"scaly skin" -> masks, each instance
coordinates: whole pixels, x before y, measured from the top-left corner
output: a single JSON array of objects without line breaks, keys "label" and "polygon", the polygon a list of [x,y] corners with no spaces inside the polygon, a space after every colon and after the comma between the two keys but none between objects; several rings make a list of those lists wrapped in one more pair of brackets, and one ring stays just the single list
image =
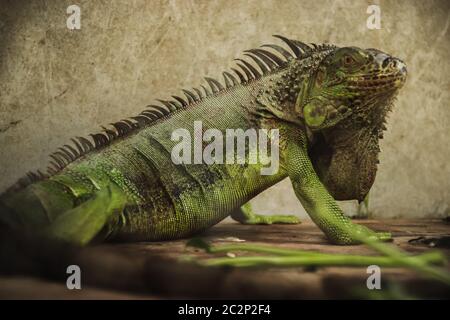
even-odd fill
[{"label": "scaly skin", "polygon": [[[229,75],[224,75],[226,88],[208,79],[212,91],[205,95],[187,93],[188,104],[181,99],[163,103],[165,107],[151,107],[133,120],[117,124],[101,136],[94,136],[95,149],[85,140],[78,140],[72,148],[68,147],[53,155],[54,165],[48,174],[28,185],[12,188],[0,197],[1,220],[12,227],[22,227],[83,246],[94,239],[114,239],[131,241],[172,239],[186,237],[204,230],[230,215],[241,223],[298,223],[297,217],[289,216],[260,217],[251,212],[246,204],[251,198],[288,176],[298,198],[312,219],[331,241],[338,244],[358,244],[358,239],[351,235],[356,232],[386,241],[388,234],[375,232],[353,223],[340,211],[335,199],[363,199],[369,190],[375,177],[379,139],[394,96],[405,80],[406,69],[401,61],[373,49],[341,48],[325,45],[312,48],[301,43],[280,37],[290,46],[296,56],[277,46],[271,47],[287,58],[283,59],[265,51],[250,50],[250,55],[262,70],[261,74],[250,66],[244,67],[246,77],[239,73],[240,81]],[[275,175],[260,175],[261,164],[233,164],[194,164],[175,165],[171,159],[171,151],[178,142],[170,140],[174,129],[185,128],[194,136],[194,121],[202,121],[204,130],[214,128],[224,133],[229,128],[280,129],[280,169]]]}]

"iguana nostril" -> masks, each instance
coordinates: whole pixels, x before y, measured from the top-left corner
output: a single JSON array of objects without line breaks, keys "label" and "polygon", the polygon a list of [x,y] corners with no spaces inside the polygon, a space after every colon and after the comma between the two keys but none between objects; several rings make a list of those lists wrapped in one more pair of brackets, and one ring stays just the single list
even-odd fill
[{"label": "iguana nostril", "polygon": [[407,69],[406,65],[403,61],[399,60],[397,60],[396,67],[402,74],[406,75],[407,73]]}]

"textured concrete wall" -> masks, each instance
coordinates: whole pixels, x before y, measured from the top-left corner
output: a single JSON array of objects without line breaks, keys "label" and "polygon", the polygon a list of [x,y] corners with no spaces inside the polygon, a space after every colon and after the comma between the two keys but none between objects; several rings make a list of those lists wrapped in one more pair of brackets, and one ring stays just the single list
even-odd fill
[{"label": "textured concrete wall", "polygon": [[[376,47],[404,59],[409,67],[409,78],[389,121],[389,129],[382,143],[381,163],[372,196],[372,211],[377,216],[444,216],[450,211],[450,154],[448,136],[450,132],[449,81],[450,70],[448,61],[450,8],[449,1],[321,1],[274,1],[263,0],[245,1],[228,0],[218,1],[58,1],[2,1],[0,8],[0,189],[4,189],[26,171],[46,167],[47,155],[74,136],[85,135],[98,130],[98,126],[136,114],[156,98],[168,97],[181,88],[199,85],[202,76],[218,76],[243,50],[275,41],[270,34],[281,34],[307,42],[330,42],[342,46]],[[299,213],[303,211],[286,180],[255,199],[254,203],[262,212]],[[366,29],[367,6],[373,3],[381,5],[382,30]],[[69,31],[66,26],[66,7],[77,3],[81,9],[81,30]],[[345,207],[351,211],[355,208],[350,204]]]}]

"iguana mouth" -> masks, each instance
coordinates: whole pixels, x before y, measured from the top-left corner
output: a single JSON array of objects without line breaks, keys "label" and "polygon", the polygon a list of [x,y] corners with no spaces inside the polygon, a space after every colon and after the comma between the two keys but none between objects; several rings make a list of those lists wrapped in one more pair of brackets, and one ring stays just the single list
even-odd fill
[{"label": "iguana mouth", "polygon": [[402,71],[397,72],[393,74],[372,74],[348,79],[348,88],[353,91],[361,92],[365,92],[367,91],[376,93],[381,92],[390,92],[395,91],[401,88],[404,84],[406,80],[406,67],[403,67]]}]

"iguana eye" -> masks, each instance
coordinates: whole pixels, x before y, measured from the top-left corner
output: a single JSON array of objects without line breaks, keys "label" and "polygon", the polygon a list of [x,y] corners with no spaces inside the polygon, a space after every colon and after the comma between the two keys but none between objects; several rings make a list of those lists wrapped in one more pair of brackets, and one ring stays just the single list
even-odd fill
[{"label": "iguana eye", "polygon": [[351,56],[349,55],[345,55],[343,58],[343,62],[344,66],[348,66],[352,65],[355,61],[355,59]]}]

